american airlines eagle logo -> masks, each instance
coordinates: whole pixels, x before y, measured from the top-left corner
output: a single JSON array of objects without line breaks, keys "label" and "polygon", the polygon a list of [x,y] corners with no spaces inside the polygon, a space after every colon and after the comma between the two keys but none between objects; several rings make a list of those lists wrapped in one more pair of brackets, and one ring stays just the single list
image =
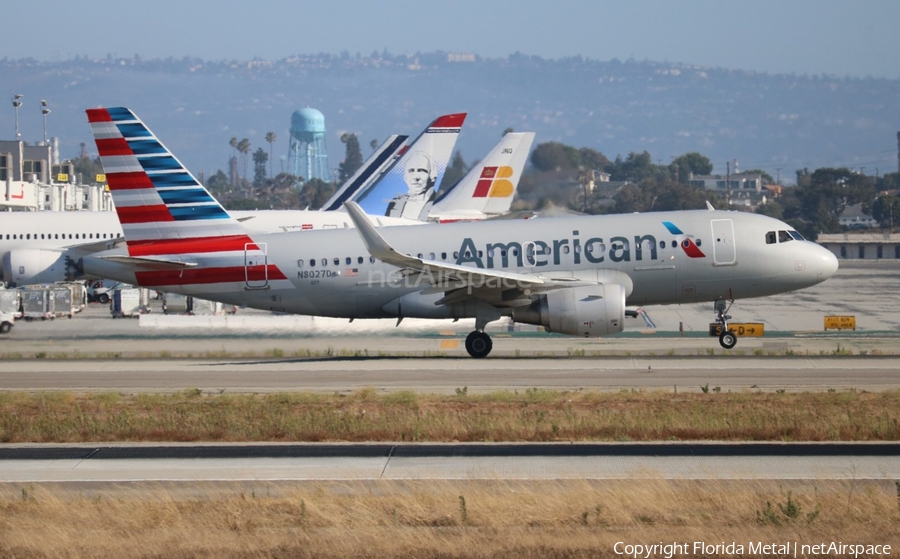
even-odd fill
[{"label": "american airlines eagle logo", "polygon": [[515,187],[509,179],[514,173],[512,167],[508,166],[485,166],[482,171],[473,194],[474,198],[496,197],[500,198],[509,196],[513,194]]},{"label": "american airlines eagle logo", "polygon": [[663,222],[663,224],[671,234],[682,237],[679,243],[687,256],[693,258],[703,258],[706,256],[695,243],[692,235],[686,235],[675,225],[671,222]]}]

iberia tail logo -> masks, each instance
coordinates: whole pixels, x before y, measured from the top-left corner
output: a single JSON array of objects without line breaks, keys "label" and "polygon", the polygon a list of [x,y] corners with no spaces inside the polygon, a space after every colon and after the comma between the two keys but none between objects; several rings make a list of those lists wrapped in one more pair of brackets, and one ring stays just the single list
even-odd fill
[{"label": "iberia tail logo", "polygon": [[671,234],[682,237],[679,244],[682,248],[688,257],[695,258],[704,258],[705,254],[701,250],[694,241],[692,235],[686,235],[676,226],[671,222],[663,222],[663,224]]},{"label": "iberia tail logo", "polygon": [[496,197],[500,198],[512,195],[515,189],[512,183],[509,179],[513,174],[513,169],[509,166],[486,166],[483,169],[475,189],[473,198]]}]

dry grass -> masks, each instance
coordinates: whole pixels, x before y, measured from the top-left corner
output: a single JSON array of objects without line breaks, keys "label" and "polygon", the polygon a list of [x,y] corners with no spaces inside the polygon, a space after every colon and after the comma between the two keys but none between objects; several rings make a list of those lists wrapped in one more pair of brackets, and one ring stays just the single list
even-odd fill
[{"label": "dry grass", "polygon": [[184,441],[436,441],[648,441],[671,440],[794,441],[892,441],[900,439],[900,390],[872,393],[851,391],[826,393],[704,393],[618,392],[528,390],[524,393],[499,392],[480,396],[440,396],[401,392],[380,395],[370,388],[349,396],[294,393],[263,395],[205,395],[196,390],[177,394],[124,395],[116,393],[81,394],[57,392],[0,394],[0,442]]},{"label": "dry grass", "polygon": [[[134,557],[357,557],[484,558],[612,557],[615,542],[654,544],[660,542],[785,542],[814,543],[836,541],[900,545],[900,515],[893,483],[827,482],[794,482],[793,489],[762,481],[684,482],[657,480],[637,484],[627,481],[483,482],[465,481],[314,483],[283,485],[231,486],[110,488],[78,495],[61,489],[0,486],[0,557],[80,557],[109,558]],[[776,505],[787,505],[788,493],[799,511],[790,517]],[[760,515],[769,500],[775,510],[774,520]]]}]

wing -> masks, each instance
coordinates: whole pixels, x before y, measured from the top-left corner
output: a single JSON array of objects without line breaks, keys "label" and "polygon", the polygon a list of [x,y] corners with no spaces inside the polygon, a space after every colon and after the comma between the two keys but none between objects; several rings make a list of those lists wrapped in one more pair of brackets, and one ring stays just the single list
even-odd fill
[{"label": "wing", "polygon": [[[531,295],[538,292],[582,285],[597,285],[598,281],[585,281],[575,277],[555,278],[528,273],[481,269],[438,261],[418,258],[399,253],[381,236],[357,203],[347,202],[345,206],[361,237],[370,255],[379,260],[400,268],[400,272],[409,282],[424,286],[423,294],[445,292],[445,297],[439,300],[436,304],[448,304],[471,298],[478,299],[498,307],[513,307],[527,305],[532,302]],[[423,225],[423,227],[437,227],[440,225]]]}]

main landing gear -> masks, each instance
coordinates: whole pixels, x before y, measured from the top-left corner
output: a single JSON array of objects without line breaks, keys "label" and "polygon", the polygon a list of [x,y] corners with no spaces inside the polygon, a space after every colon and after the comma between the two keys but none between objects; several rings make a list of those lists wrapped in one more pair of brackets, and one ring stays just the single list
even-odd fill
[{"label": "main landing gear", "polygon": [[490,336],[483,331],[476,330],[470,333],[467,337],[465,343],[465,347],[470,356],[474,358],[484,358],[492,351],[492,341]]},{"label": "main landing gear", "polygon": [[732,332],[728,330],[728,325],[727,321],[732,318],[727,312],[730,308],[730,304],[725,300],[721,299],[715,301],[714,307],[717,315],[716,322],[721,325],[721,333],[719,336],[719,342],[722,347],[726,349],[732,349],[737,344],[737,336]]},{"label": "main landing gear", "polygon": [[468,335],[465,342],[465,346],[468,353],[472,358],[484,358],[492,351],[492,341],[489,335],[483,332],[488,323],[500,318],[501,316],[497,309],[479,301],[478,313],[476,313],[475,330]]}]

